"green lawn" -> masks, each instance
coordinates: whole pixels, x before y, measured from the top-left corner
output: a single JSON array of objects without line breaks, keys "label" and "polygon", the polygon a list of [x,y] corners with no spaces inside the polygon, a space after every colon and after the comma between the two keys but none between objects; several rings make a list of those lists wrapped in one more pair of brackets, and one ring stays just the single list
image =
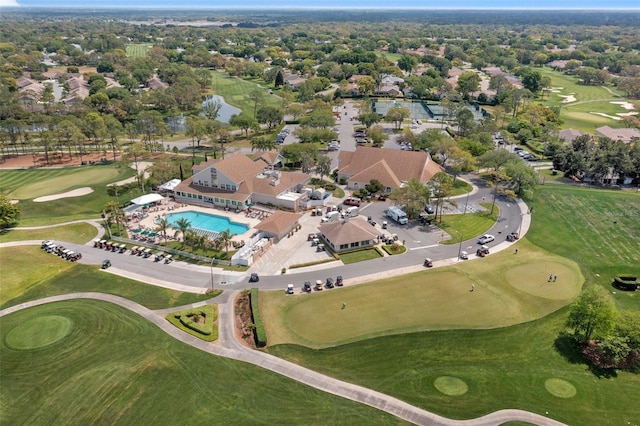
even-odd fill
[{"label": "green lawn", "polygon": [[[494,205],[492,214],[492,203],[480,203],[487,210],[481,212],[462,214],[443,215],[441,224],[439,221],[438,226],[453,238],[441,242],[444,244],[455,244],[459,243],[461,236],[463,241],[470,239],[483,234],[492,227],[499,216],[499,205]],[[457,201],[459,208],[464,208],[464,201],[459,199]]]},{"label": "green lawn", "polygon": [[[20,200],[19,204],[21,212],[20,219],[18,226],[34,226],[54,224],[81,219],[97,218],[106,204],[116,199],[107,194],[107,184],[133,176],[134,171],[128,167],[116,165],[99,165],[83,168],[36,169],[32,170],[0,170],[1,190],[12,198]],[[40,196],[56,194],[87,186],[93,188],[93,192],[86,195],[43,202],[34,202],[33,199]],[[124,203],[140,194],[133,190],[131,193],[119,193],[119,202]]]},{"label": "green lawn", "polygon": [[360,250],[348,253],[340,254],[341,261],[345,264],[355,263],[367,260],[379,258],[380,254],[375,249],[371,248],[371,249]]},{"label": "green lawn", "polygon": [[[533,208],[531,229],[527,235],[529,241],[554,253],[571,259],[579,264],[588,284],[599,284],[609,290],[613,290],[610,285],[614,276],[618,274],[640,275],[640,193],[634,192],[618,191],[560,185],[543,185],[536,190],[536,197],[529,205]],[[614,296],[619,308],[640,310],[640,293],[616,292]]]},{"label": "green lawn", "polygon": [[130,57],[137,58],[146,56],[148,50],[154,46],[152,44],[142,43],[132,43],[126,45],[126,54]]},{"label": "green lawn", "polygon": [[2,287],[0,294],[0,309],[27,301],[55,295],[79,292],[100,292],[114,294],[137,302],[151,309],[157,309],[183,305],[208,299],[214,296],[186,293],[152,286],[101,271],[98,266],[91,266],[68,262],[58,257],[43,251],[37,246],[22,246],[0,249],[0,268],[3,272]]},{"label": "green lawn", "polygon": [[261,90],[264,95],[262,103],[258,105],[258,109],[262,105],[280,106],[280,102],[279,98],[269,94],[267,89],[255,83],[243,80],[235,77],[231,77],[221,72],[212,71],[212,81],[211,85],[215,93],[223,97],[225,102],[240,109],[247,114],[253,115],[254,109],[254,101],[250,100],[250,95],[256,88]]},{"label": "green lawn", "polygon": [[[548,68],[538,68],[542,75],[551,78],[552,93],[543,103],[550,106],[561,105],[561,118],[564,122],[563,128],[572,128],[590,132],[593,132],[595,128],[606,125],[613,127],[624,127],[620,121],[598,115],[593,113],[603,113],[613,117],[618,113],[629,112],[619,105],[610,103],[628,101],[612,87],[607,88],[600,86],[587,86],[579,84],[578,78],[554,71]],[[572,102],[562,102],[566,99],[562,96],[574,96],[576,100]]]},{"label": "green lawn", "polygon": [[11,241],[40,240],[54,240],[63,241],[80,244],[83,244],[95,238],[97,234],[96,228],[88,223],[74,223],[50,228],[33,230],[8,229],[0,234],[0,243]]},{"label": "green lawn", "polygon": [[[269,348],[269,352],[329,375],[392,395],[404,401],[452,418],[465,419],[483,415],[499,409],[516,408],[532,411],[572,425],[635,425],[640,417],[640,406],[635,403],[637,391],[640,387],[640,375],[621,372],[614,377],[599,377],[590,372],[561,341],[555,342],[566,316],[566,308],[543,319],[511,327],[487,330],[436,331],[383,337],[321,350],[314,350],[292,345],[281,345]],[[462,395],[448,395],[436,389],[436,380],[449,377],[459,378],[469,389]],[[549,379],[560,379],[576,390],[575,396],[567,399],[550,394],[545,385]],[[345,312],[352,307],[350,300]]]},{"label": "green lawn", "polygon": [[[219,424],[232,425],[265,424],[292,425],[301,423],[347,425],[362,424],[403,424],[399,420],[383,412],[309,387],[256,366],[211,355],[174,340],[151,323],[124,309],[106,302],[84,300],[48,304],[5,316],[0,323],[0,407],[0,424],[111,424]],[[48,333],[41,333],[44,324]]]},{"label": "green lawn", "polygon": [[[460,263],[450,266],[382,280],[376,282],[319,293],[303,294],[294,297],[286,296],[280,291],[262,293],[261,310],[270,344],[295,343],[316,348],[331,346],[382,335],[440,329],[470,329],[502,327],[540,318],[565,306],[577,295],[584,281],[577,265],[565,258],[551,255],[522,240],[518,246],[520,252],[516,257],[511,250],[498,253],[481,260]],[[555,283],[547,282],[551,271],[563,279]],[[320,326],[309,318],[328,318]],[[348,309],[341,309],[342,301],[348,301]],[[476,289],[470,292],[472,282]]]}]

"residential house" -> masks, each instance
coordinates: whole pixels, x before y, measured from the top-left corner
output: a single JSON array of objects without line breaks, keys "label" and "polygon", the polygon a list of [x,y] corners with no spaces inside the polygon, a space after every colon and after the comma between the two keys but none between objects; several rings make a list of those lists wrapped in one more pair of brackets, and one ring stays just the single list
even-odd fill
[{"label": "residential house", "polygon": [[612,128],[608,126],[602,126],[595,130],[596,135],[614,140],[615,141],[621,141],[625,143],[630,143],[634,141],[640,140],[640,130],[633,128]]},{"label": "residential house", "polygon": [[169,87],[169,84],[166,83],[161,81],[155,74],[154,76],[147,80],[146,85],[149,89],[153,90],[160,89],[165,89]]},{"label": "residential house", "polygon": [[365,186],[375,179],[382,183],[386,192],[390,192],[392,189],[402,187],[408,180],[415,179],[422,183],[427,183],[435,174],[444,170],[440,165],[433,161],[429,153],[421,151],[407,151],[358,146],[355,151],[340,151],[339,155],[338,180],[346,179],[347,189],[356,190]]},{"label": "residential house", "polygon": [[308,194],[301,190],[310,179],[309,175],[296,172],[277,171],[260,156],[253,160],[243,154],[239,153],[223,159],[215,159],[193,166],[193,176],[180,183],[175,189],[175,201],[211,207],[222,207],[235,210],[241,210],[254,204],[272,205],[296,211],[300,208],[300,203],[308,199]]},{"label": "residential house", "polygon": [[363,218],[359,217],[349,218],[343,220],[323,223],[318,227],[320,236],[326,245],[330,247],[333,252],[340,252],[362,248],[366,248],[375,245],[379,234],[375,228]]},{"label": "residential house", "polygon": [[283,75],[285,85],[290,89],[293,90],[298,90],[302,83],[304,83],[307,79],[304,77],[300,75],[288,73],[285,73],[284,77]]},{"label": "residential house", "polygon": [[574,139],[575,139],[581,136],[588,135],[589,135],[589,133],[582,131],[574,129],[564,129],[559,131],[558,135],[560,139],[564,141],[566,143],[572,143]]},{"label": "residential house", "polygon": [[504,71],[498,67],[486,67],[481,70],[490,77],[494,77],[500,75],[504,76],[508,82],[518,89],[522,89],[524,87],[521,80],[513,74],[508,73]]},{"label": "residential house", "polygon": [[35,104],[39,101],[43,94],[45,87],[43,84],[24,75],[17,78],[16,81],[18,88],[19,96],[18,94],[19,102],[25,105],[31,105]]}]

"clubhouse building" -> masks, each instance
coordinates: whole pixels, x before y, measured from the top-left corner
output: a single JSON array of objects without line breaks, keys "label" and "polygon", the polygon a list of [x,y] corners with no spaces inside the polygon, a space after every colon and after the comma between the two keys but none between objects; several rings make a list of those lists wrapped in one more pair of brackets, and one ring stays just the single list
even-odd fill
[{"label": "clubhouse building", "polygon": [[302,173],[274,170],[274,164],[279,155],[275,152],[258,155],[252,159],[242,153],[238,153],[223,159],[216,159],[192,166],[193,175],[180,183],[174,190],[175,201],[193,205],[224,208],[230,210],[239,211],[257,204],[281,207],[295,212],[299,210],[302,202],[307,199],[308,193],[301,190],[309,182],[310,176]]}]

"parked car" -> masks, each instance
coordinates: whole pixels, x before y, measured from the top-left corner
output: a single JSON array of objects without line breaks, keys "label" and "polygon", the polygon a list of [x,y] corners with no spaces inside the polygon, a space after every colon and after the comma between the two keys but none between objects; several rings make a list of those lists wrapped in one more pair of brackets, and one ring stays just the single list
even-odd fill
[{"label": "parked car", "polygon": [[343,203],[344,205],[355,206],[360,206],[361,204],[361,199],[359,198],[353,197],[349,197],[345,199]]},{"label": "parked car", "polygon": [[491,242],[495,240],[495,238],[494,236],[489,234],[485,234],[478,239],[478,244],[482,244],[483,245],[487,243]]},{"label": "parked car", "polygon": [[251,273],[249,280],[249,282],[257,282],[259,281],[259,277],[257,273]]},{"label": "parked car", "polygon": [[432,206],[428,205],[426,205],[424,209],[427,214],[434,214],[435,212]]},{"label": "parked car", "polygon": [[381,201],[385,201],[387,200],[387,196],[384,194],[380,194],[379,196],[378,194],[378,199]]}]

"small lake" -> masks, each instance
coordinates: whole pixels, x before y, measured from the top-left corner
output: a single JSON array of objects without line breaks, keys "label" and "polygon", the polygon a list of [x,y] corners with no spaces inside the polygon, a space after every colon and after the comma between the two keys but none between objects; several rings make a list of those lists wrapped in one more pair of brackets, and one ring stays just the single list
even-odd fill
[{"label": "small lake", "polygon": [[219,121],[224,123],[228,123],[232,115],[236,114],[240,114],[242,111],[239,109],[230,105],[225,102],[223,97],[218,95],[213,95],[208,97],[202,104],[203,109],[208,103],[219,102],[221,105],[217,119]]}]

